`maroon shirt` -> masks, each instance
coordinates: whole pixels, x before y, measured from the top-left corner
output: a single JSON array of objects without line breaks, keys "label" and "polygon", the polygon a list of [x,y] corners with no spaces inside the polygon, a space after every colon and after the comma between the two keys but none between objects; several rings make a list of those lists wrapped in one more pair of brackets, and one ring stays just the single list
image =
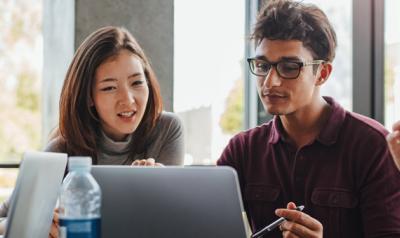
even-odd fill
[{"label": "maroon shirt", "polygon": [[[217,164],[233,166],[238,173],[244,204],[253,231],[257,231],[278,218],[274,213],[275,209],[286,207],[287,203],[292,201],[299,205],[305,205],[305,212],[320,221],[323,226],[325,238],[360,237],[400,237],[400,174],[397,170],[388,149],[385,137],[387,132],[383,126],[377,122],[364,116],[346,111],[331,98],[325,97],[326,101],[330,104],[332,112],[324,127],[314,142],[303,147],[298,150],[284,138],[283,129],[278,116],[269,122],[260,126],[238,134],[229,142]],[[269,237],[283,237],[277,228]]]}]

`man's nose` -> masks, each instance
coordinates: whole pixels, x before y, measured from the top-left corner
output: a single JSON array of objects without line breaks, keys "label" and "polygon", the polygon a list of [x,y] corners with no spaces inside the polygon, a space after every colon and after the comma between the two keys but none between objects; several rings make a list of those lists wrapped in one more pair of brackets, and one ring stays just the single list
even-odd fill
[{"label": "man's nose", "polygon": [[281,84],[281,80],[279,75],[275,67],[271,67],[271,68],[266,76],[261,76],[261,87],[271,88],[282,85]]}]

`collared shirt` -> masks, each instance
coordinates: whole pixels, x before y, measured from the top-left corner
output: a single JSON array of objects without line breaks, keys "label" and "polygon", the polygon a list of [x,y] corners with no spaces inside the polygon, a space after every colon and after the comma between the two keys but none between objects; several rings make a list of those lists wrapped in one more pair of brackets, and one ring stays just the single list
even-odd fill
[{"label": "collared shirt", "polygon": [[[287,203],[292,201],[299,205],[305,205],[305,212],[322,223],[324,236],[329,238],[356,237],[400,237],[400,174],[397,170],[388,149],[385,137],[387,132],[383,126],[373,120],[355,113],[346,111],[331,98],[323,97],[331,107],[331,114],[316,139],[304,147],[297,149],[285,139],[282,125],[278,116],[264,125],[237,134],[229,143],[216,164],[232,166],[238,173],[244,204],[253,232],[261,229],[278,218],[274,213],[275,209],[286,207]],[[269,237],[283,237],[277,228]]]}]

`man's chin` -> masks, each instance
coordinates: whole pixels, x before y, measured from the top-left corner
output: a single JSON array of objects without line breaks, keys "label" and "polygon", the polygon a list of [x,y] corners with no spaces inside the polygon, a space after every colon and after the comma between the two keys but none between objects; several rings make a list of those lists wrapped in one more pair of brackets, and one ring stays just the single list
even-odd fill
[{"label": "man's chin", "polygon": [[276,108],[265,108],[268,113],[275,116],[285,115],[286,113],[282,110],[280,110]]},{"label": "man's chin", "polygon": [[282,112],[281,112],[267,112],[270,114],[274,116],[281,116],[286,114]]}]

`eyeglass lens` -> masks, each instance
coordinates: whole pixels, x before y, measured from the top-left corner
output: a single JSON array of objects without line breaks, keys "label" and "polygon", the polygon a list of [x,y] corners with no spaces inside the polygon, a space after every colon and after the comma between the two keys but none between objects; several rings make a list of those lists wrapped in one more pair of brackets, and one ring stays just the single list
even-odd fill
[{"label": "eyeglass lens", "polygon": [[298,77],[300,70],[301,66],[296,62],[283,61],[275,64],[271,64],[267,62],[258,60],[253,60],[251,63],[251,67],[254,74],[261,76],[267,76],[272,66],[275,66],[278,73],[281,77],[286,78],[294,78]]}]

